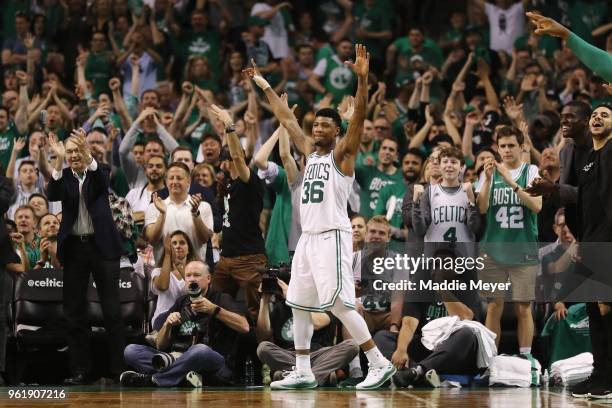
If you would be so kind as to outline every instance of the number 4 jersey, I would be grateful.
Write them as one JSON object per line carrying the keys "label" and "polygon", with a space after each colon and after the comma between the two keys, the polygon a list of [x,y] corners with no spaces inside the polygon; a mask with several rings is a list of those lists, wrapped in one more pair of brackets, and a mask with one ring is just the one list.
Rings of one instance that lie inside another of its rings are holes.
{"label": "number 4 jersey", "polygon": [[[524,205],[517,195],[495,169],[492,178],[489,199],[489,206],[486,216],[486,227],[484,235],[481,241],[480,249],[494,260],[505,265],[522,265],[537,264],[538,260],[537,227],[537,214]],[[538,170],[536,166],[523,163],[519,168],[509,171],[513,179],[523,190],[538,176]]]}
{"label": "number 4 jersey", "polygon": [[345,176],[341,171],[333,156],[333,150],[322,157],[313,152],[308,158],[305,169],[301,192],[300,207],[300,214],[302,231],[306,233],[315,234],[331,230],[351,231],[351,226],[347,211],[348,198],[352,188],[354,177]]}

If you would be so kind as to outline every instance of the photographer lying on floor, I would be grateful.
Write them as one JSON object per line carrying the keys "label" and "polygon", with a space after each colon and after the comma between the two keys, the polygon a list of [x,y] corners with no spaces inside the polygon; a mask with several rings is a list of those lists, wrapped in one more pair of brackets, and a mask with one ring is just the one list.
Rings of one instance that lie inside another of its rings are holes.
{"label": "photographer lying on floor", "polygon": [[187,293],[178,299],[167,313],[167,318],[157,337],[156,348],[138,344],[128,345],[124,352],[125,363],[137,370],[124,372],[120,378],[121,385],[143,387],[150,386],[171,387],[176,386],[185,380],[197,387],[202,385],[202,378],[228,383],[232,381],[232,372],[228,365],[228,359],[234,350],[237,335],[249,333],[249,325],[244,313],[229,295],[215,291],[210,286],[211,277],[207,265],[200,261],[192,261],[185,266],[185,280]]}
{"label": "photographer lying on floor", "polygon": [[[290,307],[285,304],[288,286],[285,282],[280,279],[276,278],[276,287],[264,279],[260,288],[262,292],[256,330],[258,344],[257,353],[259,359],[270,367],[274,381],[282,379],[283,371],[290,371],[295,364],[295,356],[293,338],[293,315]],[[326,385],[334,371],[347,365],[359,353],[359,346],[352,340],[346,340],[333,346],[337,327],[337,320],[331,313],[319,312],[311,312],[314,330],[310,346],[311,352],[311,367],[319,386]],[[270,307],[273,294],[277,298]],[[331,381],[332,385],[336,381]]]}

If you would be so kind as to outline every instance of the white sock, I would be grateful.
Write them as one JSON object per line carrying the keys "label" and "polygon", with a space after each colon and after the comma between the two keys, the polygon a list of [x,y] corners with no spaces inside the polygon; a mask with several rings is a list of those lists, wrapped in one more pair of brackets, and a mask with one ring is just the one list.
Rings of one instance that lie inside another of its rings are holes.
{"label": "white sock", "polygon": [[296,370],[304,372],[304,371],[309,372],[311,372],[311,366],[310,355],[296,354]]}
{"label": "white sock", "polygon": [[365,354],[369,362],[373,365],[378,366],[382,366],[387,365],[388,361],[382,354],[376,346],[373,347],[373,348],[365,352]]}
{"label": "white sock", "polygon": [[524,355],[526,354],[530,354],[531,352],[531,347],[520,347],[520,354]]}
{"label": "white sock", "polygon": [[357,377],[359,377],[363,376],[363,372],[361,368],[361,364],[359,354],[349,363],[349,373],[352,378],[354,371],[355,373],[357,369],[359,371],[358,372],[362,374]]}

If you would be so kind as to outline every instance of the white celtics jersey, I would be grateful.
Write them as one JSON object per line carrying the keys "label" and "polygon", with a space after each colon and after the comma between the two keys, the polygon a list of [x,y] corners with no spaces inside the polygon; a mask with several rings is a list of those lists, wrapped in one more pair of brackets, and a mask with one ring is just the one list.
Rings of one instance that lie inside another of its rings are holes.
{"label": "white celtics jersey", "polygon": [[430,212],[431,222],[424,238],[424,242],[474,242],[475,238],[467,224],[469,209],[469,200],[466,192],[461,188],[455,193],[446,193],[441,186],[437,184],[435,185],[430,185],[429,192]]}
{"label": "white celtics jersey", "polygon": [[301,191],[300,208],[301,226],[303,232],[314,234],[336,229],[351,232],[351,226],[347,211],[347,204],[355,176],[349,177],[342,174],[333,157],[333,150],[328,154],[322,157],[313,152],[307,160]]}

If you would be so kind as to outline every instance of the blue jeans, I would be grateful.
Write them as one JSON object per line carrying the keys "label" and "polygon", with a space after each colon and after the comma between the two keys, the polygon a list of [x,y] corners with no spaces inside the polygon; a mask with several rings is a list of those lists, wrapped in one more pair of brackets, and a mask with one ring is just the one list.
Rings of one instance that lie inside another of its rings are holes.
{"label": "blue jeans", "polygon": [[224,357],[205,344],[197,344],[192,346],[185,352],[171,365],[164,371],[158,374],[152,365],[152,357],[160,351],[148,346],[136,344],[129,344],[124,351],[124,358],[126,363],[140,373],[147,374],[152,374],[153,382],[162,387],[170,387],[178,385],[185,377],[189,371],[195,371],[205,376],[215,376],[224,380],[229,380],[232,376],[231,370],[227,367]]}

